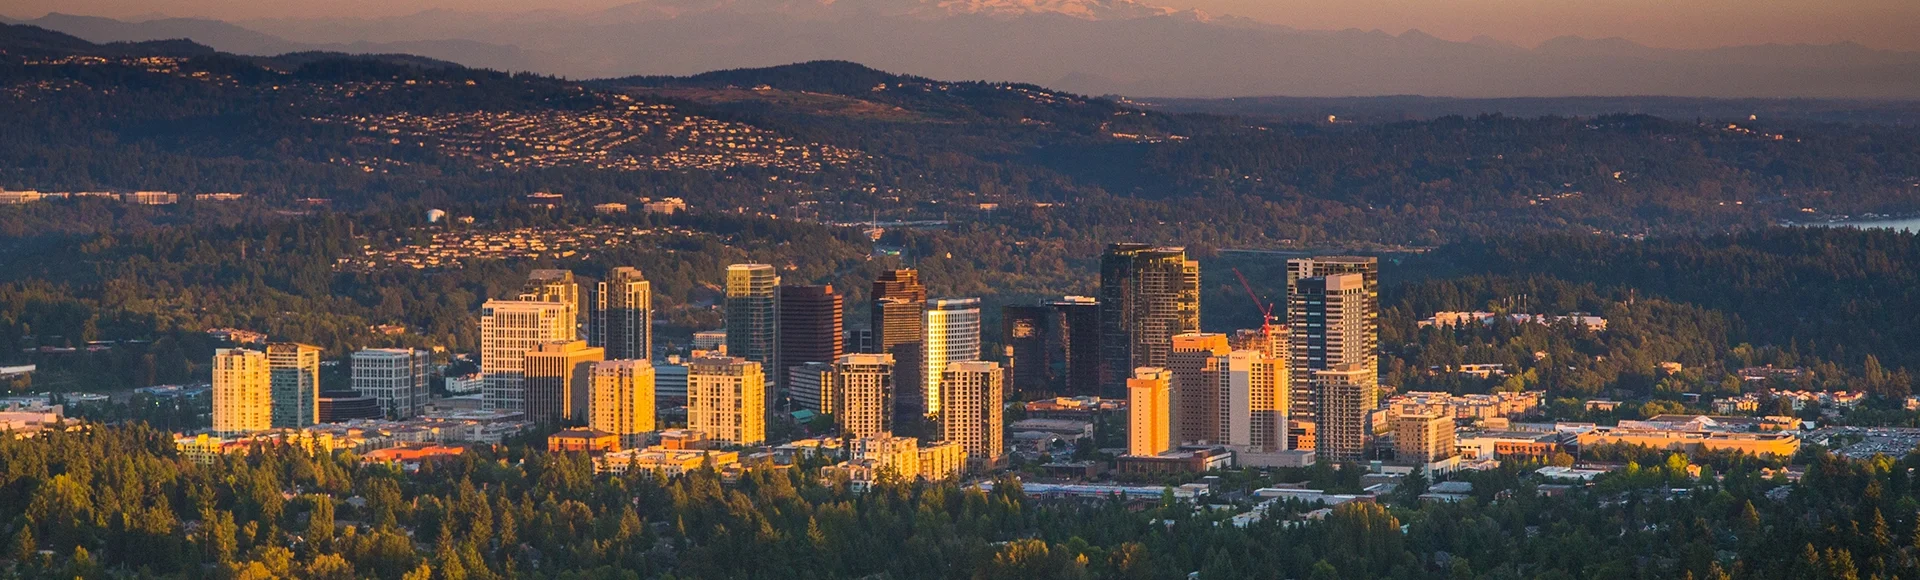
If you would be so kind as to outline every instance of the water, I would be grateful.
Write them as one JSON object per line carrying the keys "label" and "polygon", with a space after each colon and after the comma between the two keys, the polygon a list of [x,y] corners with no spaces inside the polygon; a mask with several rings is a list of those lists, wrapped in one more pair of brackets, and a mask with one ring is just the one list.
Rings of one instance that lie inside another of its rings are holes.
{"label": "water", "polygon": [[1913,233],[1920,230],[1920,218],[1900,218],[1898,219],[1886,219],[1851,221],[1845,221],[1811,224],[1806,224],[1825,227],[1855,227],[1863,229],[1883,229],[1900,231],[1906,233]]}

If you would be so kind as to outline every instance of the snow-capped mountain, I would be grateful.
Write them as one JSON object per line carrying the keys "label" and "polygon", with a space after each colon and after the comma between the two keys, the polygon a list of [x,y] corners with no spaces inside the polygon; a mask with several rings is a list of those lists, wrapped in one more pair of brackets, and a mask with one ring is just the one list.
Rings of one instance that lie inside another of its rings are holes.
{"label": "snow-capped mountain", "polygon": [[1875,50],[1857,45],[1770,45],[1682,51],[1649,47],[1618,39],[1559,38],[1531,48],[1487,38],[1456,42],[1417,32],[1297,30],[1275,23],[1175,10],[1142,0],[643,0],[586,14],[546,10],[509,14],[438,10],[394,18],[253,20],[232,23],[176,19],[129,22],[67,17],[28,22],[96,41],[190,38],[221,50],[253,54],[316,48],[354,52],[405,52],[476,66],[586,78],[640,75],[685,75],[720,69],[771,66],[811,60],[842,60],[935,78],[1022,81],[1085,93],[1172,97],[1406,95],[1477,97],[1597,95],[1920,98],[1920,53]]}

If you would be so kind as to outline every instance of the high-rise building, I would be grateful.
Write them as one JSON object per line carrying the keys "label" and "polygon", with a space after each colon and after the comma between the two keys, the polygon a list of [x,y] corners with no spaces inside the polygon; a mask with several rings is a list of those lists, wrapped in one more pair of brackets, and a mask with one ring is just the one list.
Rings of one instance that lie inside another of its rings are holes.
{"label": "high-rise building", "polygon": [[893,380],[895,365],[892,355],[855,353],[838,357],[829,376],[829,407],[844,436],[863,437],[892,431],[893,401],[895,390]]}
{"label": "high-rise building", "polygon": [[1214,441],[1227,445],[1259,452],[1281,451],[1287,449],[1288,401],[1288,380],[1286,359],[1268,357],[1265,352],[1254,350],[1239,350],[1220,357],[1212,364],[1217,392],[1220,431]]}
{"label": "high-rise building", "polygon": [[656,408],[667,408],[685,405],[687,400],[687,382],[688,370],[682,359],[676,355],[654,364],[655,380]]}
{"label": "high-rise building", "polygon": [[1377,372],[1364,364],[1348,363],[1325,369],[1319,369],[1312,372],[1313,390],[1319,395],[1315,454],[1317,460],[1330,462],[1357,461],[1363,458],[1369,434],[1368,421],[1372,407],[1368,401],[1377,397]]}
{"label": "high-rise building", "polygon": [[1231,352],[1225,335],[1214,333],[1187,333],[1170,337],[1171,350],[1166,368],[1171,373],[1170,392],[1174,440],[1178,443],[1218,442],[1217,438],[1222,430],[1218,410],[1221,404],[1215,370],[1222,357]]}
{"label": "high-rise building", "polygon": [[1259,329],[1239,329],[1229,339],[1229,343],[1233,350],[1251,350],[1263,352],[1270,357],[1288,359],[1292,358],[1291,344],[1288,327],[1284,325],[1270,325]]}
{"label": "high-rise building", "polygon": [[1302,419],[1318,417],[1317,406],[1318,396],[1313,393],[1311,379],[1315,371],[1356,364],[1377,374],[1377,336],[1373,325],[1375,316],[1367,280],[1362,273],[1336,273],[1323,276],[1297,278],[1292,282],[1289,309],[1290,347],[1292,351],[1295,395],[1296,401],[1313,400],[1315,405],[1301,405],[1295,412]]}
{"label": "high-rise building", "polygon": [[351,383],[354,390],[362,396],[373,398],[378,404],[383,416],[393,419],[405,419],[421,416],[429,399],[428,373],[430,354],[423,350],[382,348],[360,350],[351,355]]}
{"label": "high-rise building", "polygon": [[215,350],[212,367],[213,429],[220,434],[243,434],[272,428],[273,404],[269,360],[264,352],[236,348]]}
{"label": "high-rise building", "polygon": [[714,440],[739,445],[755,445],[765,442],[766,419],[768,412],[765,373],[760,363],[737,357],[707,357],[688,361],[688,428],[701,433]]}
{"label": "high-rise building", "polygon": [[1143,366],[1166,367],[1171,336],[1199,331],[1199,264],[1187,258],[1183,247],[1154,247],[1142,244],[1117,243],[1109,246],[1102,259],[1100,297],[1102,336],[1102,389],[1110,394],[1120,392],[1132,369]]}
{"label": "high-rise building", "polygon": [[979,298],[943,298],[930,301],[925,313],[924,324],[926,331],[923,353],[925,363],[922,368],[923,376],[927,377],[920,390],[919,411],[929,417],[937,416],[941,410],[940,387],[943,372],[954,362],[977,361],[981,359],[981,323],[980,302]]}
{"label": "high-rise building", "polygon": [[[1376,357],[1379,306],[1378,297],[1378,258],[1348,255],[1288,259],[1286,320],[1291,340],[1295,417],[1306,420],[1314,419],[1316,395],[1310,391],[1312,371],[1347,363],[1366,362],[1377,370],[1377,363],[1368,361]],[[1351,279],[1338,283],[1340,297],[1333,306],[1326,305],[1326,283],[1319,281],[1302,283],[1304,279],[1321,279],[1342,274],[1359,275],[1358,290]],[[1330,340],[1336,340],[1344,348],[1331,355],[1323,352]],[[1325,317],[1336,313],[1340,327],[1329,327]]]}
{"label": "high-rise building", "polygon": [[540,344],[525,353],[525,414],[527,419],[549,426],[568,426],[586,422],[589,417],[592,387],[592,370],[594,364],[604,360],[604,351],[600,348],[587,346],[585,341],[575,340]]}
{"label": "high-rise building", "polygon": [[525,354],[544,343],[571,341],[575,338],[565,303],[491,300],[483,304],[481,311],[481,372],[483,383],[483,408],[487,410],[525,411]]}
{"label": "high-rise building", "polygon": [[831,375],[834,365],[830,363],[818,362],[808,362],[788,368],[786,380],[786,393],[794,409],[799,410],[809,410],[819,413],[832,413],[830,404],[835,394],[831,391]]}
{"label": "high-rise building", "polygon": [[848,328],[843,331],[843,353],[873,353],[877,351],[871,329],[867,328]]}
{"label": "high-rise building", "polygon": [[1305,258],[1288,259],[1288,289],[1291,294],[1295,282],[1303,278],[1322,277],[1337,274],[1360,274],[1365,281],[1368,302],[1375,314],[1373,321],[1377,323],[1379,261],[1376,257],[1353,256],[1321,256]]}
{"label": "high-rise building", "polygon": [[1062,392],[1077,395],[1097,395],[1101,393],[1102,333],[1099,302],[1093,297],[1067,296],[1051,305],[1058,314],[1053,329],[1059,340],[1057,366],[1063,374],[1056,378]]}
{"label": "high-rise building", "polygon": [[811,286],[782,286],[778,288],[779,298],[778,356],[780,361],[777,376],[784,381],[788,369],[809,362],[830,363],[843,353],[842,331],[843,297],[829,285]]}
{"label": "high-rise building", "polygon": [[611,271],[607,279],[598,283],[594,294],[592,320],[590,327],[590,345],[604,348],[608,360],[650,360],[652,356],[652,332],[651,328],[652,306],[651,285],[636,267],[618,267]]}
{"label": "high-rise building", "polygon": [[728,267],[726,273],[726,308],[725,312],[727,354],[758,363],[768,382],[777,382],[772,374],[778,363],[778,318],[777,289],[780,279],[773,266],[765,264],[735,264]]}
{"label": "high-rise building", "polygon": [[553,302],[563,304],[570,334],[566,335],[565,340],[572,340],[577,338],[583,317],[582,304],[580,297],[580,285],[571,271],[556,269],[536,269],[531,272],[518,298],[522,301],[535,302]]}
{"label": "high-rise building", "polygon": [[269,361],[273,404],[272,423],[274,427],[299,428],[313,425],[319,422],[320,379],[319,374],[320,359],[323,351],[320,347],[297,343],[271,343],[266,346],[266,354]]}
{"label": "high-rise building", "polygon": [[1134,456],[1154,456],[1172,449],[1170,429],[1171,425],[1170,392],[1172,373],[1164,368],[1142,367],[1135,370],[1134,377],[1128,380],[1129,402],[1129,439],[1128,454]]}
{"label": "high-rise building", "polygon": [[647,360],[609,360],[592,364],[590,377],[591,401],[589,405],[589,427],[621,437],[623,447],[632,448],[642,445],[648,433],[656,429],[656,417],[655,370]]}
{"label": "high-rise building", "polygon": [[1007,350],[1010,373],[1009,387],[1017,393],[1040,393],[1053,391],[1056,387],[1054,380],[1055,331],[1054,326],[1057,316],[1050,305],[1007,305],[1002,307],[1002,340]]}
{"label": "high-rise building", "polygon": [[950,362],[942,371],[937,421],[942,441],[961,444],[971,461],[981,468],[990,468],[998,464],[1004,452],[1004,372],[998,363],[987,361]]}
{"label": "high-rise building", "polygon": [[1027,393],[1044,392],[1072,395],[1100,395],[1101,335],[1099,303],[1091,297],[1068,296],[1060,300],[1031,305],[1010,305],[1002,308],[1002,336],[1011,365],[1009,387],[1017,392]]}
{"label": "high-rise building", "polygon": [[1394,420],[1394,434],[1397,459],[1426,464],[1452,457],[1456,453],[1454,420],[1450,414],[1411,414],[1398,416]]}
{"label": "high-rise building", "polygon": [[925,336],[923,312],[927,301],[927,291],[918,278],[918,271],[911,269],[897,269],[881,273],[872,284],[870,320],[873,352],[893,355],[895,362],[894,384],[907,392],[896,393],[897,413],[903,418],[924,413],[920,405],[923,397],[915,390],[925,383],[923,353]]}

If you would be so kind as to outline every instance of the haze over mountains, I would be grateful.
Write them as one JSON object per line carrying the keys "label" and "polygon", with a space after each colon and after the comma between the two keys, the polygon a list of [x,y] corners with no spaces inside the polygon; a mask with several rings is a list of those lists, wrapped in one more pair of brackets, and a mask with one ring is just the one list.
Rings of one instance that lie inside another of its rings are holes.
{"label": "haze over mountains", "polygon": [[1559,38],[1529,49],[1486,38],[1457,43],[1413,31],[1398,36],[1376,31],[1310,31],[1127,0],[646,0],[590,13],[536,12],[501,14],[432,11],[394,18],[219,21],[192,19],[158,19],[135,22],[55,14],[25,22],[98,42],[186,37],[229,53],[268,54],[306,50],[416,54],[472,66],[585,78],[692,73],[832,58],[937,78],[1021,81],[1084,93],[1169,97],[1419,95],[1462,97],[1519,97],[1585,95],[1656,95],[1722,97],[1920,98],[1920,53],[1878,50],[1851,43],[1824,45],[1762,45],[1703,50],[1655,49],[1619,39]]}

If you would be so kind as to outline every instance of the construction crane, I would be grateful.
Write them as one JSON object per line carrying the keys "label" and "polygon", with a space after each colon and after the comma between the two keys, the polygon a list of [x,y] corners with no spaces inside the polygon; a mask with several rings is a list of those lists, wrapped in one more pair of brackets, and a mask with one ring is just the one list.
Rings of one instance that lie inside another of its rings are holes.
{"label": "construction crane", "polygon": [[1238,269],[1234,267],[1233,271],[1243,288],[1262,316],[1262,336],[1271,341],[1274,323],[1276,319],[1272,313],[1273,305],[1262,300],[1255,293],[1247,279]]}

